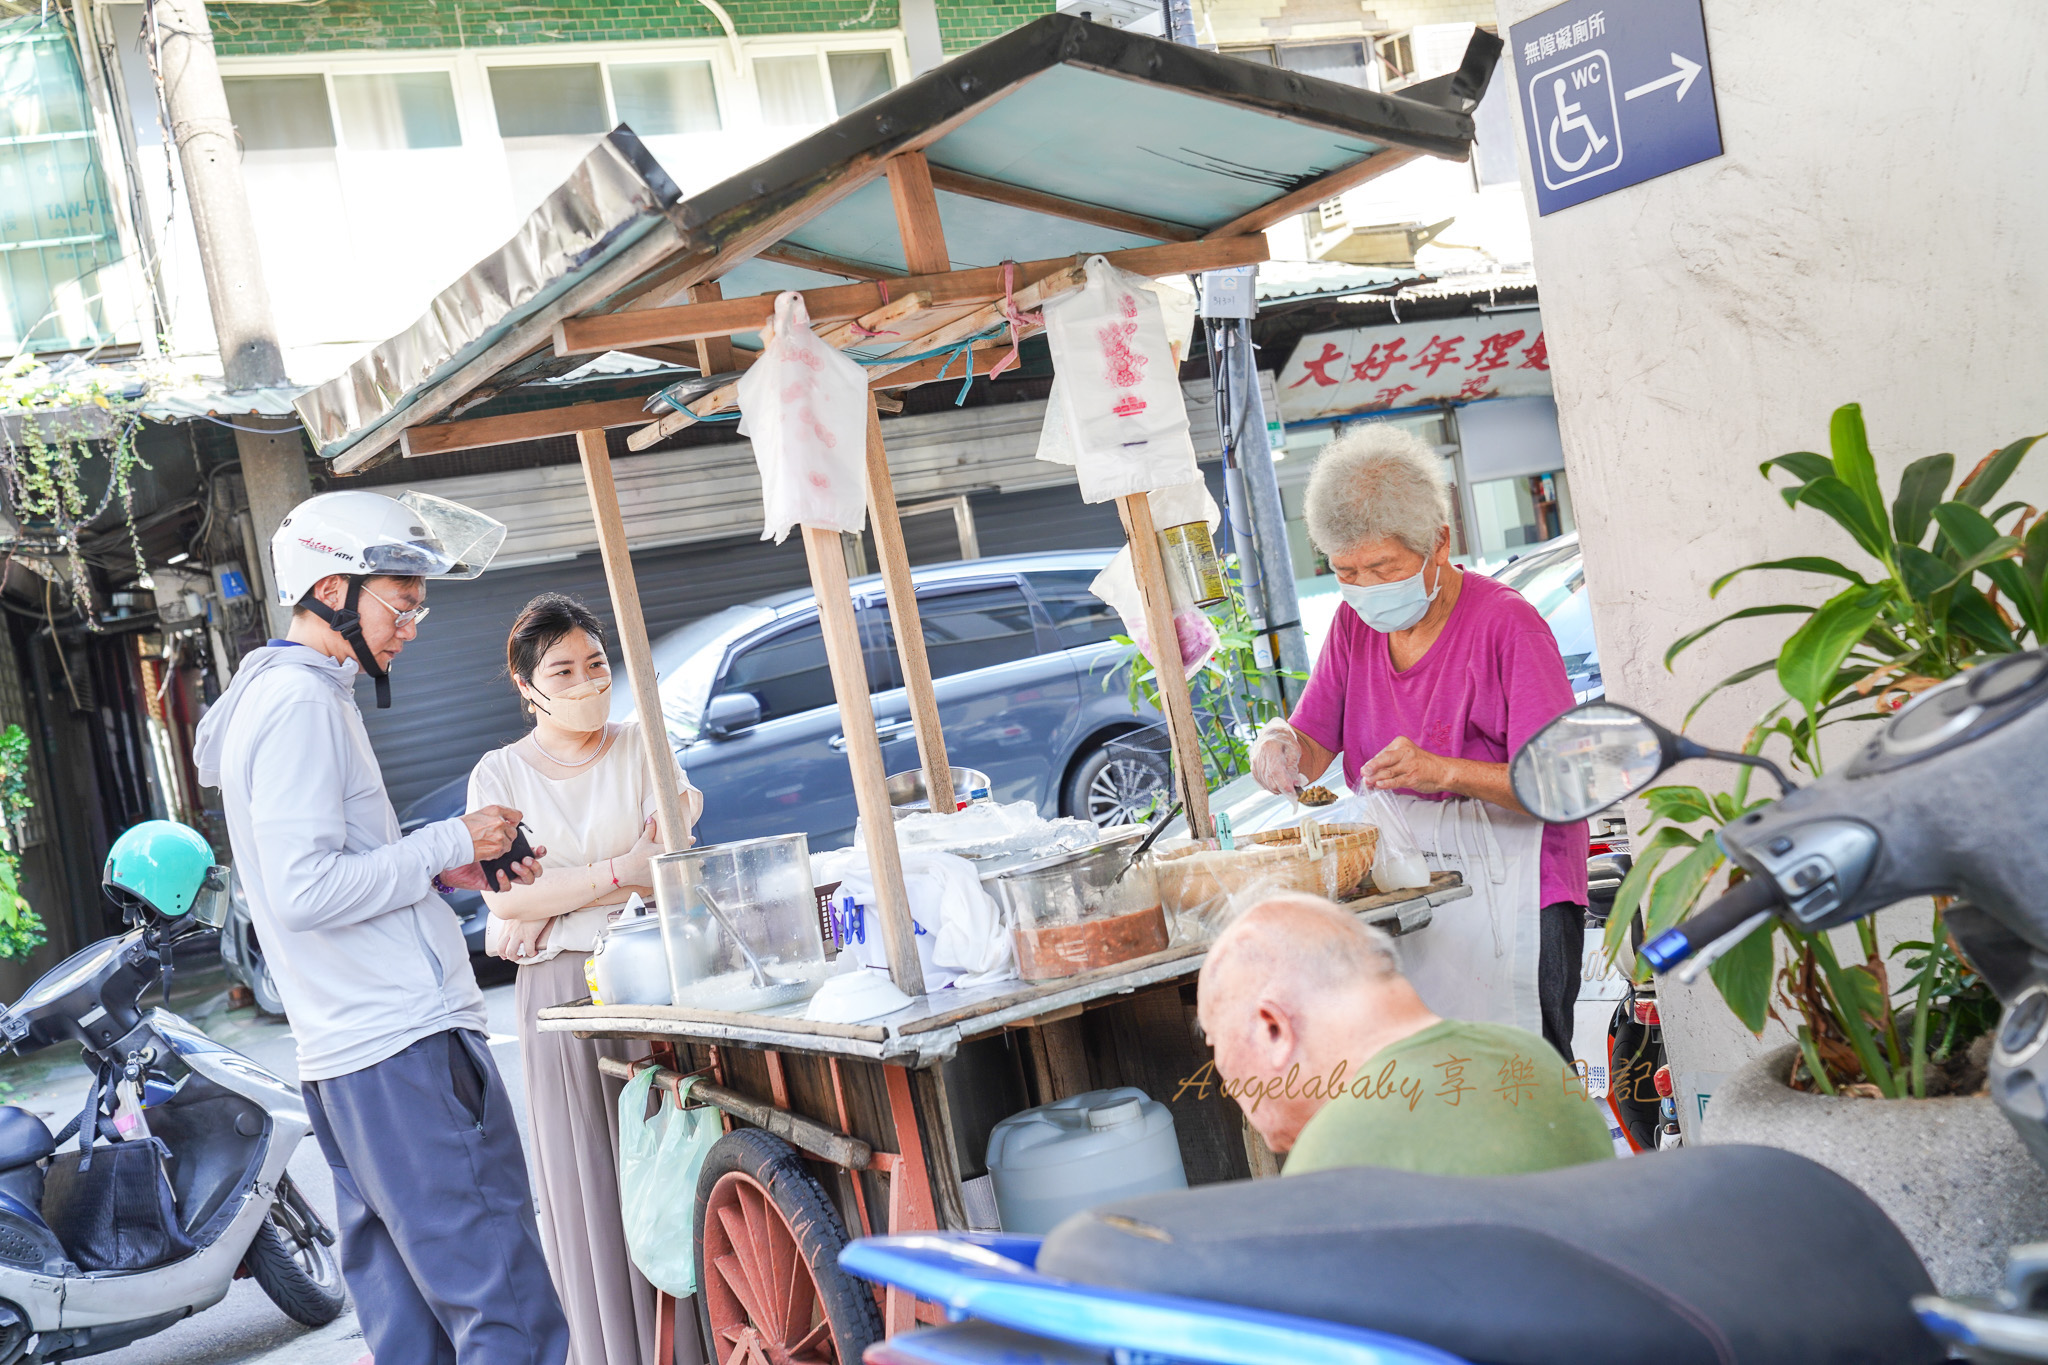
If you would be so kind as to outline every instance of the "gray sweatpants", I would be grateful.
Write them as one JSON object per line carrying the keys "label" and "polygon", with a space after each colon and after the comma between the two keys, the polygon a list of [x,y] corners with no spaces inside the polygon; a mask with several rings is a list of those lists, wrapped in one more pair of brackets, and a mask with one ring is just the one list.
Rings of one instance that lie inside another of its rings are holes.
{"label": "gray sweatpants", "polygon": [[538,1237],[525,1159],[506,1091],[481,1034],[451,1030],[422,1039],[392,1057],[356,1072],[302,1086],[316,1137],[333,1172],[343,1272],[377,1365],[563,1365],[568,1349],[568,1330]]}

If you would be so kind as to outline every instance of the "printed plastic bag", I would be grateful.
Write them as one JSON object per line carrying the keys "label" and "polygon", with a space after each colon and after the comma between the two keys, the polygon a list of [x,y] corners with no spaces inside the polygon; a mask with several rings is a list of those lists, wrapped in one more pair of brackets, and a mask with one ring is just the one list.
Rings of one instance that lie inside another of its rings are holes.
{"label": "printed plastic bag", "polygon": [[866,516],[866,427],[870,394],[862,366],[817,338],[800,293],[788,290],[778,296],[764,354],[736,383],[741,419],[738,428],[752,443],[763,486],[765,520],[762,538],[781,542],[795,524],[845,532],[860,532]]}
{"label": "printed plastic bag", "polygon": [[629,1254],[648,1282],[678,1299],[696,1293],[693,1229],[698,1178],[707,1153],[723,1131],[716,1109],[684,1107],[694,1077],[682,1080],[680,1101],[662,1091],[653,1117],[646,1117],[648,1096],[657,1072],[650,1066],[627,1082],[619,1099],[619,1173],[621,1213]]}
{"label": "printed plastic bag", "polygon": [[[1157,666],[1158,656],[1153,650],[1128,545],[1090,583],[1090,591],[1116,611],[1123,622],[1127,633],[1145,655]],[[1220,643],[1216,630],[1205,612],[1195,607],[1175,610],[1174,623],[1184,670],[1190,674],[1203,666],[1214,654]]]}
{"label": "printed plastic bag", "polygon": [[1085,285],[1044,305],[1047,335],[1057,376],[1048,406],[1047,429],[1041,440],[1041,458],[1074,465],[1084,501],[1093,503],[1197,480],[1198,474],[1187,414],[1161,303],[1147,281],[1124,274],[1098,255],[1085,262]]}

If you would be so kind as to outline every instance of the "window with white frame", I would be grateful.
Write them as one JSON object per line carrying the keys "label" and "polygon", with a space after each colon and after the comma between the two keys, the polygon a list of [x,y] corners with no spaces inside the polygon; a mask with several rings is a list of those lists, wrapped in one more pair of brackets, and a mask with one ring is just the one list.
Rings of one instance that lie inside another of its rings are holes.
{"label": "window with white frame", "polygon": [[763,122],[771,127],[808,127],[820,125],[851,112],[894,87],[893,64],[887,50],[854,50],[755,57],[752,66]]}

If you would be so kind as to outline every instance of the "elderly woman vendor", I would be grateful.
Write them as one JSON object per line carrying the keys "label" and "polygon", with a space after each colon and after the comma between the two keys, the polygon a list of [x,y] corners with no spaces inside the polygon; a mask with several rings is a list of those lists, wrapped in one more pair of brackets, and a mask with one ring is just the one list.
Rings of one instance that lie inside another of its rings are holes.
{"label": "elderly woman vendor", "polygon": [[1522,810],[1510,787],[1507,762],[1522,742],[1575,701],[1554,635],[1536,610],[1511,588],[1450,564],[1450,507],[1440,459],[1417,438],[1391,425],[1375,424],[1332,443],[1317,462],[1307,490],[1308,531],[1339,577],[1344,602],[1296,709],[1263,728],[1251,754],[1255,779],[1270,792],[1289,793],[1322,774],[1340,751],[1347,784],[1393,794],[1431,865],[1461,870],[1474,895],[1443,907],[1428,930],[1401,943],[1406,972],[1430,1010],[1442,1017],[1499,1022],[1540,1033],[1569,1060],[1587,897],[1587,825],[1543,826]]}

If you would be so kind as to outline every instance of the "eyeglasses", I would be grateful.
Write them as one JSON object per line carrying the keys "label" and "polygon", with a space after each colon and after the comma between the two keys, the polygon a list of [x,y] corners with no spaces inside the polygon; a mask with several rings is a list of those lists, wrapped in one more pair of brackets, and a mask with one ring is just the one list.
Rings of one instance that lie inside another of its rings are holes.
{"label": "eyeglasses", "polygon": [[409,625],[416,626],[427,618],[431,608],[424,606],[402,611],[369,588],[365,582],[361,590],[392,611],[394,628],[401,629]]}

